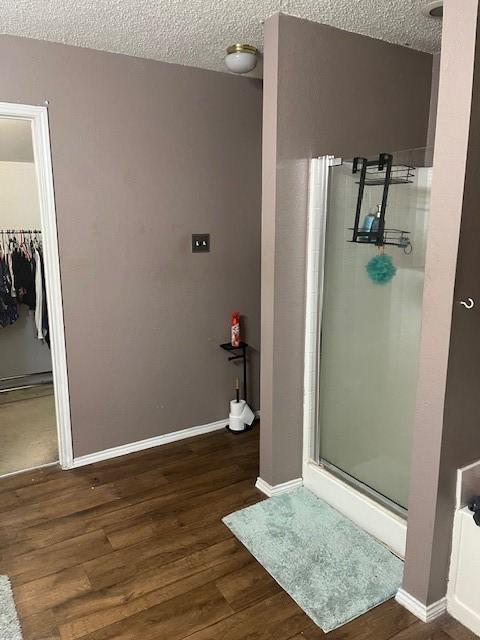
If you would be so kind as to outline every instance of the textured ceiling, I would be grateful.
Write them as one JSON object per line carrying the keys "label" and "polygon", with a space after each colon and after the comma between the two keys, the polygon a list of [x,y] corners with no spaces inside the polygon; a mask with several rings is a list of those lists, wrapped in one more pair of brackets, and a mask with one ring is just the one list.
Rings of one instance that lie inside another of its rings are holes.
{"label": "textured ceiling", "polygon": [[236,42],[248,42],[262,49],[263,37],[263,20],[279,10],[286,13],[399,44],[407,44],[422,51],[435,52],[440,49],[441,21],[424,16],[421,11],[427,0],[167,0],[3,0],[0,5],[0,33],[24,36],[211,69],[225,71],[223,60],[225,47]]}

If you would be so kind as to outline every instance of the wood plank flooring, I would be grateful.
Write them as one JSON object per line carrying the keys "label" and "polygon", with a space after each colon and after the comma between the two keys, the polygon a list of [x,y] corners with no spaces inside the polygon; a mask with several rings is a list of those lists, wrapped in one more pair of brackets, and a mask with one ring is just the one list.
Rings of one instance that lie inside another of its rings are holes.
{"label": "wood plank flooring", "polygon": [[[53,467],[0,479],[0,571],[11,578],[25,640],[295,640],[316,640],[325,636],[220,522],[224,515],[265,498],[253,485],[258,474],[258,426],[254,431],[236,436],[227,432],[218,432],[66,472]],[[328,635],[329,640],[469,640],[475,637],[448,616],[426,626],[392,600]]]}

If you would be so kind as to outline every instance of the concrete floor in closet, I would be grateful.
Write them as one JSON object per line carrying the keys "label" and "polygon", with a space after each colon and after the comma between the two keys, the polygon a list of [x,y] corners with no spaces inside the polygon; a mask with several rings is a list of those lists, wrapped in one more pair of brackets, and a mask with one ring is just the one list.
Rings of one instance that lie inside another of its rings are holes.
{"label": "concrete floor in closet", "polygon": [[58,449],[53,385],[49,383],[23,389],[11,390],[0,393],[0,475],[31,468],[50,463],[58,460]]}

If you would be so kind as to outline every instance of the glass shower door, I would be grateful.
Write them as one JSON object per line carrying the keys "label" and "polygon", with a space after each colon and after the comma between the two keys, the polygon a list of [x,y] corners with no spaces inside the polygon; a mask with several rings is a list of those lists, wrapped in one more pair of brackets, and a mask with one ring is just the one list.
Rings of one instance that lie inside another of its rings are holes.
{"label": "glass shower door", "polygon": [[[356,242],[351,242],[359,188],[359,173],[353,173],[351,161],[330,168],[329,189],[326,225],[325,254],[319,366],[318,420],[315,457],[330,470],[401,511],[407,508],[411,441],[413,427],[424,274],[427,222],[432,169],[412,160],[426,155],[418,151],[411,153],[394,154],[392,175],[385,212],[385,227],[392,231],[406,231],[409,242],[401,241],[400,246],[388,245],[382,249],[364,235]],[[360,230],[371,227],[380,210],[383,190],[381,184],[365,184],[359,226]],[[380,284],[373,281],[366,268],[367,263],[382,251],[391,257],[396,271],[391,281]],[[396,166],[410,159],[408,181],[395,182]]]}

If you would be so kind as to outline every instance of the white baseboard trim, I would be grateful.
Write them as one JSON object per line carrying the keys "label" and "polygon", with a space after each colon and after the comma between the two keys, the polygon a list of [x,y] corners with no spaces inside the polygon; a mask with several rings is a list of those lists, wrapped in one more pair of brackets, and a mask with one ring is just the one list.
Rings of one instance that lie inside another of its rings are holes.
{"label": "white baseboard trim", "polygon": [[302,486],[303,486],[303,478],[298,478],[282,483],[275,485],[271,485],[262,479],[263,478],[258,477],[256,482],[255,487],[261,491],[269,497],[280,495],[291,491]]}
{"label": "white baseboard trim", "polygon": [[125,455],[135,452],[173,442],[218,430],[225,429],[229,419],[225,419],[203,425],[195,426],[174,432],[119,446],[74,458],[73,465],[74,468]]}
{"label": "white baseboard trim", "polygon": [[444,597],[428,606],[422,603],[407,592],[401,588],[398,590],[395,600],[401,605],[413,614],[423,622],[428,623],[439,617],[447,611],[447,599]]}

